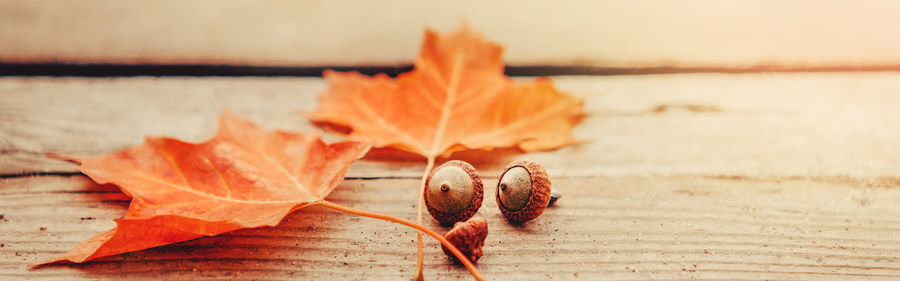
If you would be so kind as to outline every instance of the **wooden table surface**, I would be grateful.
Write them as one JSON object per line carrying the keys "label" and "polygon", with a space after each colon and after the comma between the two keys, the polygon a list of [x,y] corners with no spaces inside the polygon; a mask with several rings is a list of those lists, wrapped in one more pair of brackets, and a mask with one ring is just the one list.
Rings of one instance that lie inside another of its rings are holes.
{"label": "wooden table surface", "polygon": [[[490,280],[685,280],[895,280],[900,279],[900,101],[900,72],[859,73],[695,74],[619,76],[553,76],[560,89],[583,98],[588,116],[574,133],[588,142],[554,151],[525,154],[503,152],[496,154],[462,153],[453,157],[471,161],[485,178],[485,186],[495,186],[502,165],[515,159],[537,159],[547,167],[554,187],[565,196],[536,220],[518,228],[505,222],[493,200],[487,200],[479,213],[489,221],[490,231],[478,268]],[[278,226],[238,231],[76,265],[60,265],[32,268],[27,265],[59,255],[83,240],[114,227],[113,219],[122,217],[129,201],[114,185],[99,186],[77,172],[75,165],[47,158],[45,152],[85,155],[105,154],[141,143],[145,136],[171,136],[197,142],[213,135],[217,115],[226,108],[269,129],[312,130],[302,114],[317,107],[317,95],[327,87],[321,78],[39,78],[7,77],[0,80],[0,280],[52,279],[164,280],[183,279],[261,280],[265,279],[338,280],[391,280],[412,278],[415,260],[415,232],[401,226],[312,207],[292,213]],[[370,157],[352,164],[345,181],[327,199],[353,207],[414,220],[416,192],[425,160],[386,160]],[[465,269],[449,261],[433,240],[426,240],[426,276],[430,280],[469,279]],[[426,225],[440,231],[447,231],[428,217]]]}

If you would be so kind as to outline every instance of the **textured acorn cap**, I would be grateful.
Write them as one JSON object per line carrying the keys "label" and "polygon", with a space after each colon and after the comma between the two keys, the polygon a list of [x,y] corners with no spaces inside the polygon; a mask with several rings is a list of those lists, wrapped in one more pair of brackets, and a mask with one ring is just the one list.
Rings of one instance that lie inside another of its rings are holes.
{"label": "textured acorn cap", "polygon": [[[486,220],[478,215],[464,222],[457,222],[453,228],[445,235],[445,239],[455,246],[473,263],[477,261],[483,254],[483,248],[486,237],[488,234],[488,224]],[[446,246],[442,245],[442,249],[444,253],[458,261],[455,256]]]}
{"label": "textured acorn cap", "polygon": [[[548,175],[545,169],[538,162],[524,160],[516,161],[509,164],[501,175],[497,185],[496,196],[497,203],[502,213],[510,222],[517,223],[522,223],[536,218],[541,215],[548,204],[550,199],[551,189],[551,183]],[[510,210],[503,204],[500,194],[500,185],[503,181],[503,178],[509,170],[517,167],[521,167],[528,171],[532,183],[531,196],[525,206],[518,210]]]}
{"label": "textured acorn cap", "polygon": [[[425,182],[425,186],[424,199],[426,203],[426,207],[430,214],[443,225],[449,225],[457,222],[464,221],[472,217],[478,210],[481,206],[483,201],[483,185],[479,175],[473,166],[465,161],[453,160],[445,163],[432,170]],[[442,211],[434,206],[434,199],[430,200],[429,196],[428,187],[432,182],[432,178],[443,169],[452,167],[458,168],[465,172],[471,180],[472,184],[472,195],[470,203],[464,208],[455,212],[448,212]]]}

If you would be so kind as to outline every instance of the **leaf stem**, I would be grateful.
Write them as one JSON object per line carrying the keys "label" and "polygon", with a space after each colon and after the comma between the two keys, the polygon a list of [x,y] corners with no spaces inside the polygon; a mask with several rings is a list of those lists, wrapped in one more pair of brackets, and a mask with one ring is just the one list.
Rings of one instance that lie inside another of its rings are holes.
{"label": "leaf stem", "polygon": [[485,280],[474,265],[455,246],[439,234],[419,224],[391,216],[365,211],[347,207],[324,200],[313,202],[313,205],[321,206],[346,213],[356,215],[378,219],[396,223],[404,225],[418,230],[420,234],[423,232],[436,239],[442,244],[447,247],[468,270],[475,279],[476,280]]}
{"label": "leaf stem", "polygon": [[[430,155],[427,159],[427,164],[419,186],[420,188],[420,193],[418,198],[417,211],[417,219],[416,224],[422,225],[423,215],[424,194],[427,177],[433,168],[435,161],[435,157]],[[424,276],[423,272],[424,264],[424,255],[423,248],[422,231],[417,232],[417,252],[416,273],[415,281],[424,281]]]}

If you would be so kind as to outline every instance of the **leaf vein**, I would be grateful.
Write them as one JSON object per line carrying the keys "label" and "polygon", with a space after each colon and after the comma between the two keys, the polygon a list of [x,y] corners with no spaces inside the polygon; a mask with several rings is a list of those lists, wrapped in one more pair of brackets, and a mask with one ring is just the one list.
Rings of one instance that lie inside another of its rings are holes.
{"label": "leaf vein", "polygon": [[528,125],[542,119],[549,117],[553,114],[565,108],[566,103],[564,100],[558,102],[550,107],[545,107],[545,109],[527,118],[517,120],[517,121],[491,131],[487,134],[483,133],[475,134],[464,140],[466,142],[474,142],[504,134],[510,131],[512,131]]}

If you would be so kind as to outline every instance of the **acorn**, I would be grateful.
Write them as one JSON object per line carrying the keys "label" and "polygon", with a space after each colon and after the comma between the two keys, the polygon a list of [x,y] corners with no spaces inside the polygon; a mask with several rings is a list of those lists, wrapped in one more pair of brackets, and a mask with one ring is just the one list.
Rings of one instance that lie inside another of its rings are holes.
{"label": "acorn", "polygon": [[[488,234],[488,224],[486,220],[478,215],[464,222],[457,222],[454,226],[444,237],[459,250],[474,264],[483,254],[483,248],[486,237]],[[458,260],[447,247],[442,245],[443,252],[455,260]]]}
{"label": "acorn", "polygon": [[511,162],[501,175],[497,186],[496,197],[499,208],[508,221],[515,223],[523,223],[536,218],[542,214],[544,210],[549,204],[551,197],[551,184],[547,172],[539,163],[525,160]]}
{"label": "acorn", "polygon": [[432,216],[443,225],[448,225],[471,218],[482,205],[483,197],[483,186],[480,177],[472,165],[463,161],[453,160],[445,163],[432,170],[425,182],[424,198],[427,209]]}

